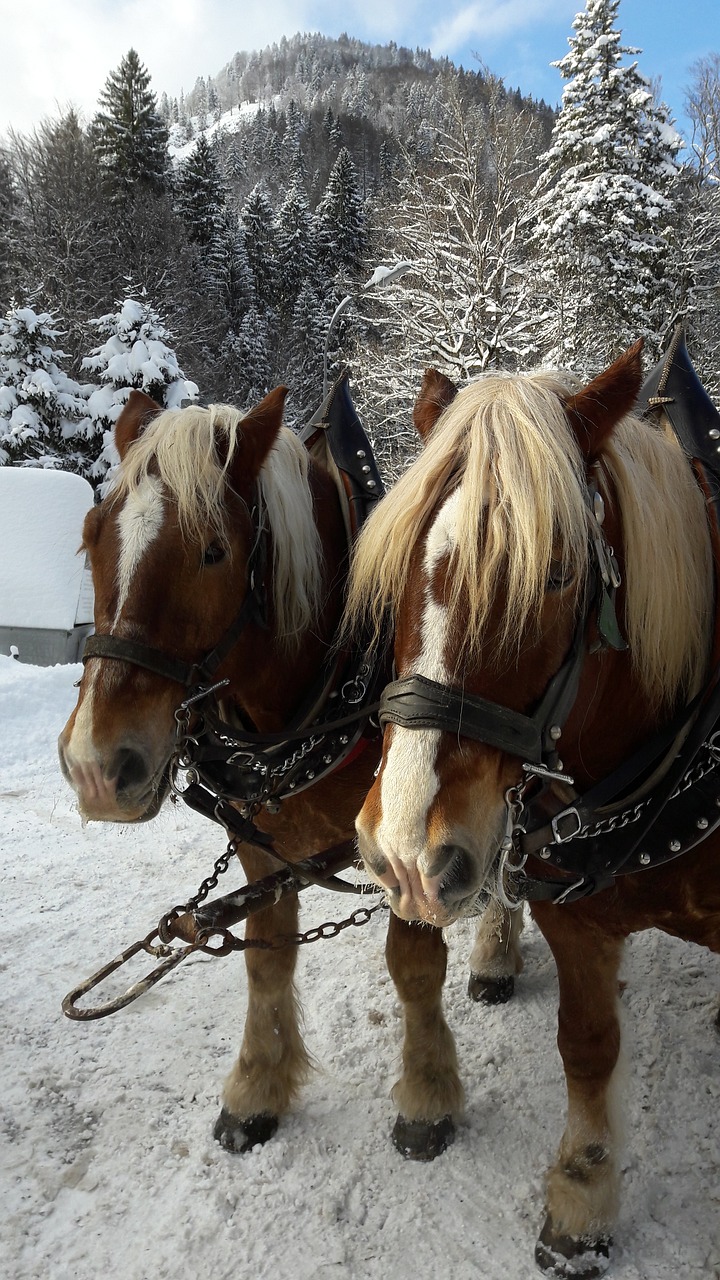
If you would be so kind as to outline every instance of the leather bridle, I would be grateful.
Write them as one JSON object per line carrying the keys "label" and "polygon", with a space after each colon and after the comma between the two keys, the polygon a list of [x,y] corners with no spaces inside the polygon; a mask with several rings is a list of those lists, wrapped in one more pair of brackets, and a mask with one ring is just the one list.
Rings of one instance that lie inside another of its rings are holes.
{"label": "leather bridle", "polygon": [[248,623],[253,622],[263,627],[267,627],[267,605],[264,582],[267,559],[267,535],[263,518],[260,490],[258,485],[255,503],[250,513],[254,532],[252,549],[248,558],[246,591],[238,612],[217,644],[198,660],[189,662],[172,656],[165,651],[110,633],[93,633],[86,641],[82,658],[83,664],[92,658],[107,658],[120,660],[150,671],[189,689],[214,684],[219,668],[235,646]]}

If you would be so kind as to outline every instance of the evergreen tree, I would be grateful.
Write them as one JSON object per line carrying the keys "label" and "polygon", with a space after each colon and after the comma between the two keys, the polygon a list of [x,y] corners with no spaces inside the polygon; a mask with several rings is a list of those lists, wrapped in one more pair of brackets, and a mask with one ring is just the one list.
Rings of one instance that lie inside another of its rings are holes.
{"label": "evergreen tree", "polygon": [[279,248],[274,213],[265,184],[261,181],[251,191],[242,210],[241,221],[245,251],[254,286],[255,299],[261,309],[276,310],[279,299]]}
{"label": "evergreen tree", "polygon": [[682,141],[670,126],[666,107],[655,104],[650,87],[634,63],[624,64],[622,58],[641,51],[620,45],[621,33],[615,28],[619,0],[587,0],[586,9],[575,17],[568,55],[555,64],[567,82],[549,150],[540,160],[542,176],[536,190],[535,248],[552,318],[542,337],[549,358],[589,373],[604,364],[641,335],[646,338],[650,359],[659,352],[667,325],[673,321],[667,303],[674,290],[669,274],[669,247],[676,232],[675,190],[679,173],[675,158]]}
{"label": "evergreen tree", "polygon": [[48,312],[38,314],[29,306],[12,308],[0,322],[0,463],[66,469],[86,475],[92,463],[92,444],[97,430],[87,416],[83,390],[61,367],[66,356],[55,344],[60,334],[54,317]]}
{"label": "evergreen tree", "polygon": [[132,388],[142,390],[164,408],[179,408],[183,399],[197,396],[197,385],[186,380],[170,344],[171,336],[150,304],[128,295],[115,312],[105,315],[91,323],[104,340],[82,363],[82,367],[93,373],[100,383],[88,396],[87,411],[97,433],[103,433],[103,448],[91,471],[93,480],[104,479],[109,468],[117,463],[117,456],[112,439],[112,430]]}
{"label": "evergreen tree", "polygon": [[344,272],[352,278],[358,276],[366,246],[365,217],[363,202],[360,193],[356,169],[347,147],[342,147],[331,171],[325,192],[317,210],[321,248],[330,274],[334,276],[339,272]]}
{"label": "evergreen tree", "polygon": [[216,148],[201,134],[192,152],[180,169],[177,182],[177,206],[186,227],[190,241],[198,246],[204,276],[211,291],[221,298],[230,307],[232,290],[233,256],[233,244],[228,222],[223,185],[220,178]]}
{"label": "evergreen tree", "polygon": [[158,111],[155,95],[150,91],[150,76],[133,48],[123,58],[117,70],[111,73],[100,96],[101,109],[94,119],[91,132],[94,146],[116,194],[127,194],[140,185],[159,192],[165,188],[168,162],[166,127]]}
{"label": "evergreen tree", "polygon": [[316,284],[318,274],[317,241],[315,225],[304,188],[297,178],[292,184],[278,213],[276,226],[277,236],[280,296],[283,315],[290,315],[305,281]]}

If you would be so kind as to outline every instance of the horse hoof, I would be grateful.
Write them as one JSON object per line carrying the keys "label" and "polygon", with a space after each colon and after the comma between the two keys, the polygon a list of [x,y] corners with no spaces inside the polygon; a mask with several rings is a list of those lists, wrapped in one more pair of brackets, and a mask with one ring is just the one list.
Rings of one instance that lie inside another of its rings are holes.
{"label": "horse hoof", "polygon": [[447,1115],[437,1122],[430,1122],[419,1120],[408,1120],[399,1114],[392,1132],[392,1139],[395,1146],[406,1159],[421,1161],[431,1161],[444,1152],[455,1139],[455,1126],[451,1116]]}
{"label": "horse hoof", "polygon": [[484,977],[478,974],[471,973],[468,985],[468,995],[473,1001],[493,1005],[508,1003],[514,993],[514,979],[512,975],[495,979]]}
{"label": "horse hoof", "polygon": [[557,1234],[552,1227],[551,1219],[547,1216],[535,1248],[535,1262],[546,1275],[564,1280],[592,1280],[605,1274],[610,1264],[610,1250],[613,1240],[608,1234],[594,1237],[575,1237]]}
{"label": "horse hoof", "polygon": [[266,1143],[276,1132],[279,1118],[268,1113],[264,1113],[244,1119],[232,1115],[226,1108],[222,1109],[213,1129],[213,1136],[225,1150],[238,1154],[244,1153],[257,1145]]}

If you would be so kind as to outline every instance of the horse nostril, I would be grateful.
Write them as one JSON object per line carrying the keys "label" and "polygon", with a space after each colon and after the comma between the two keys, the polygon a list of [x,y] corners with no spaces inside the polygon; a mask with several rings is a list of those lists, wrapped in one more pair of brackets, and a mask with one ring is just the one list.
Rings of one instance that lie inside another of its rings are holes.
{"label": "horse nostril", "polygon": [[459,892],[463,890],[471,883],[473,876],[473,870],[471,858],[467,851],[460,846],[450,845],[442,845],[436,852],[435,856],[425,875],[429,878],[435,878],[442,875],[441,895],[446,896],[449,890],[452,897],[454,892]]}
{"label": "horse nostril", "polygon": [[115,777],[117,793],[125,792],[141,786],[148,780],[148,770],[143,756],[137,751],[131,748],[122,748],[117,752],[113,762],[113,776]]}

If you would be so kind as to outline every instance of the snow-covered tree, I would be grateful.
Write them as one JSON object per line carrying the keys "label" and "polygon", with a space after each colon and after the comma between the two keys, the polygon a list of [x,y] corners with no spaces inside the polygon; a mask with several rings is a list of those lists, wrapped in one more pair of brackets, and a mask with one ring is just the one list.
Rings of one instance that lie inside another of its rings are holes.
{"label": "snow-covered tree", "polygon": [[650,358],[660,350],[667,327],[673,324],[670,301],[674,292],[671,249],[676,230],[677,153],[682,145],[663,104],[657,104],[635,61],[623,62],[626,56],[634,57],[640,50],[621,45],[621,32],[616,28],[619,0],[587,0],[586,7],[574,20],[569,52],[556,65],[567,83],[550,147],[540,161],[542,174],[536,189],[535,249],[545,298],[553,314],[542,335],[545,352],[552,360],[588,372],[598,368],[640,336],[645,337]]}
{"label": "snow-covered tree", "polygon": [[133,388],[142,390],[164,408],[179,408],[183,400],[197,397],[198,387],[185,378],[170,343],[172,337],[149,302],[127,295],[115,312],[107,314],[91,323],[103,340],[82,363],[82,367],[94,375],[100,384],[88,396],[87,411],[96,432],[103,434],[103,448],[91,472],[93,480],[103,480],[110,467],[116,464],[117,456],[112,439],[112,429]]}
{"label": "snow-covered tree", "polygon": [[682,223],[682,247],[684,254],[684,289],[678,310],[685,322],[693,358],[709,391],[720,401],[720,54],[715,53],[700,59],[691,68],[692,80],[687,92],[686,109],[692,125],[691,145],[695,164],[686,166],[683,174]]}
{"label": "snow-covered tree", "polygon": [[0,322],[0,465],[10,464],[65,469],[87,474],[91,466],[97,429],[87,414],[83,388],[62,369],[64,354],[56,344],[60,334],[55,317],[48,312],[38,313],[30,306],[13,307]]}
{"label": "snow-covered tree", "polygon": [[261,308],[274,310],[278,306],[279,296],[279,249],[273,208],[264,182],[260,182],[251,191],[242,210],[241,229],[247,260],[253,279],[256,301]]}
{"label": "snow-covered tree", "polygon": [[145,186],[157,191],[164,189],[168,164],[166,127],[159,113],[155,96],[150,89],[150,75],[132,47],[108,78],[99,99],[101,107],[92,124],[93,143],[114,189],[118,194],[131,192],[138,186]]}
{"label": "snow-covered tree", "polygon": [[335,275],[341,272],[352,278],[358,276],[366,245],[365,210],[360,192],[356,169],[347,147],[342,147],[331,171],[325,191],[317,210],[321,248],[330,274]]}
{"label": "snow-covered tree", "polygon": [[383,241],[377,240],[377,259],[386,262],[389,249],[395,259],[413,262],[416,268],[386,293],[369,293],[367,305],[375,327],[361,332],[352,363],[358,372],[359,399],[387,475],[396,474],[416,445],[406,410],[419,390],[423,369],[432,364],[461,384],[489,367],[512,368],[534,362],[529,299],[531,270],[522,233],[536,170],[537,134],[532,119],[509,103],[499,81],[494,81],[488,106],[468,104],[452,81],[447,84],[443,126],[439,127],[431,166],[406,153],[403,177],[396,180],[379,212],[378,223],[385,228]]}
{"label": "snow-covered tree", "polygon": [[220,176],[216,148],[201,133],[192,152],[179,170],[177,182],[177,206],[186,227],[190,241],[198,246],[204,274],[210,289],[229,304],[232,287],[232,259],[233,249],[225,201],[225,194]]}
{"label": "snow-covered tree", "polygon": [[286,197],[278,212],[276,226],[278,250],[279,284],[282,308],[285,314],[290,314],[305,282],[316,285],[318,273],[318,256],[316,227],[304,188],[299,180],[295,180],[290,187]]}

